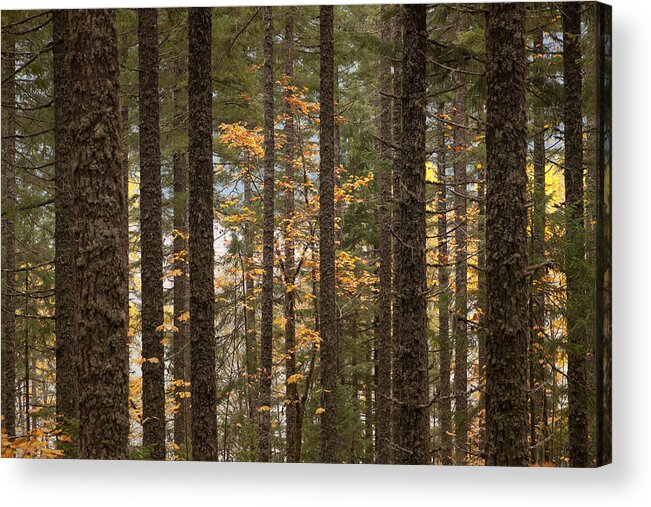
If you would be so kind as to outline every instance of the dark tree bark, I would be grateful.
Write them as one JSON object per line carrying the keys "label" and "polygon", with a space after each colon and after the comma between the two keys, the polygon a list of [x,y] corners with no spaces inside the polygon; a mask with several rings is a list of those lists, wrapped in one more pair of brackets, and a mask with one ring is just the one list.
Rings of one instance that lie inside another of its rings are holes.
{"label": "dark tree bark", "polygon": [[129,430],[128,389],[129,378],[127,338],[128,316],[128,267],[122,251],[126,246],[124,240],[126,236],[124,218],[127,201],[123,172],[124,166],[119,95],[119,70],[114,10],[70,10],[70,37],[68,61],[72,72],[70,139],[74,192],[75,231],[77,240],[75,263],[78,350],[80,358],[79,380],[80,396],[80,457],[90,459],[126,459]]}
{"label": "dark tree bark", "polygon": [[1,403],[2,427],[10,438],[16,435],[16,367],[15,358],[16,322],[15,282],[16,278],[15,241],[15,223],[14,216],[16,204],[15,186],[16,182],[16,80],[14,75],[16,63],[15,58],[16,45],[13,36],[3,28],[2,41],[2,75],[4,81],[2,85],[2,242],[2,334],[1,348],[2,372]]}
{"label": "dark tree bark", "polygon": [[264,184],[263,207],[263,275],[261,301],[261,362],[260,385],[258,404],[259,418],[259,460],[263,462],[271,462],[271,445],[270,441],[271,425],[271,398],[273,335],[273,279],[274,257],[274,187],[275,183],[274,164],[274,108],[273,85],[273,40],[272,7],[264,7],[264,81],[263,85],[264,103]]}
{"label": "dark tree bark", "polygon": [[596,411],[596,467],[611,463],[611,413],[610,386],[611,382],[610,367],[611,344],[610,301],[611,256],[610,249],[611,229],[610,218],[611,200],[609,190],[612,186],[610,180],[610,145],[611,83],[610,68],[607,64],[609,55],[610,46],[607,42],[611,35],[610,20],[612,8],[598,2],[595,6],[595,36],[597,47],[595,75],[597,80],[595,97],[596,107],[597,142],[596,147],[596,212],[596,275],[595,302],[596,308],[595,345]]}
{"label": "dark tree bark", "polygon": [[[454,417],[455,439],[455,465],[466,465],[468,445],[468,429],[469,425],[467,409],[467,365],[468,347],[467,324],[467,238],[468,234],[467,219],[467,187],[466,152],[467,148],[465,131],[464,127],[454,126],[453,131],[453,143],[455,154],[453,161],[454,178],[455,240],[455,283],[453,329],[455,354],[454,369],[454,386],[455,408]],[[466,90],[465,85],[458,81],[460,85],[455,102],[455,122],[459,125],[467,125],[466,104]]]}
{"label": "dark tree bark", "polygon": [[[122,301],[124,311],[126,315],[126,326],[128,331],[130,322],[129,289],[128,283],[130,271],[130,266],[129,253],[130,249],[129,212],[129,173],[130,175],[128,140],[131,125],[129,117],[129,106],[127,101],[128,89],[121,90],[120,115],[121,140],[123,148],[123,152],[121,172],[121,177],[122,187],[127,203],[121,211],[119,226],[120,238],[122,245],[119,250],[121,255],[120,264],[126,267],[127,277],[127,298]],[[129,48],[128,42],[122,46],[118,45],[118,60],[120,69],[125,64],[128,58]],[[78,326],[77,321],[74,325]]]}
{"label": "dark tree bark", "polygon": [[[68,128],[70,113],[70,74],[66,61],[69,35],[68,24],[68,11],[57,10],[53,12],[53,86],[55,99],[54,106],[55,178],[55,325],[56,347],[56,412],[63,431],[67,434],[73,433],[72,428],[79,417],[79,404],[77,355],[78,351],[75,327],[75,312],[76,308],[74,267],[75,245],[73,198],[73,176],[70,160],[70,142]],[[70,445],[64,447],[66,457],[74,457],[75,449]]]}
{"label": "dark tree bark", "polygon": [[605,329],[607,325],[605,314],[605,255],[606,250],[605,221],[605,179],[606,175],[605,166],[605,117],[604,113],[605,81],[605,7],[600,4],[595,4],[595,35],[596,47],[595,66],[596,84],[595,103],[597,136],[595,150],[596,179],[595,183],[596,219],[596,229],[595,248],[596,252],[595,283],[595,382],[595,412],[596,426],[595,463],[597,467],[603,466],[605,462],[604,455],[604,430],[605,426],[604,407],[604,355]]}
{"label": "dark tree bark", "polygon": [[[393,56],[393,87],[392,110],[392,140],[394,147],[402,143],[402,106],[401,102],[402,92],[402,64],[401,57],[403,21],[403,8],[399,3],[392,7],[395,13],[393,24],[393,40],[396,50]],[[398,386],[394,379],[396,366],[395,355],[398,344],[398,321],[397,321],[399,298],[395,288],[396,282],[398,261],[397,256],[397,242],[392,232],[392,302],[392,391],[391,426],[392,460],[393,458],[393,445],[398,426],[399,407],[396,402],[398,398]],[[393,152],[392,211],[391,225],[394,232],[398,230],[399,220],[398,210],[396,204],[396,198],[400,182],[400,167],[401,161],[400,150],[394,148]]]}
{"label": "dark tree bark", "polygon": [[524,4],[489,4],[487,8],[486,30],[487,108],[486,151],[487,155],[486,188],[487,355],[486,376],[486,464],[502,466],[527,466],[529,453],[527,442],[527,363],[528,309],[527,258],[526,159],[527,133],[525,94]]}
{"label": "dark tree bark", "polygon": [[333,6],[320,6],[320,157],[319,190],[320,208],[319,212],[320,292],[320,316],[322,405],[325,411],[321,416],[321,463],[338,463],[337,394],[337,353],[336,324],[337,314],[335,290],[335,241],[334,206],[335,164],[334,139],[335,135],[334,114],[334,44],[333,23],[334,19]]}
{"label": "dark tree bark", "polygon": [[[29,353],[34,346],[30,341],[28,320],[23,318],[23,331],[24,335],[23,344],[24,389],[24,408],[25,432],[28,436],[33,426],[35,429],[34,417],[31,413],[31,395],[33,386],[31,382],[31,377],[30,372],[34,370],[34,355]],[[28,270],[25,274],[25,281],[24,288],[25,294],[23,309],[23,315],[29,314],[29,299],[27,296],[29,289],[30,274]]]}
{"label": "dark tree bark", "polygon": [[[174,380],[183,384],[177,385],[175,391],[179,408],[174,415],[174,443],[183,449],[186,456],[189,450],[190,424],[190,400],[184,395],[178,394],[188,392],[188,387],[185,383],[190,381],[190,373],[187,361],[189,344],[187,314],[188,310],[188,273],[187,236],[188,232],[187,217],[187,203],[188,181],[187,158],[184,150],[180,146],[174,150],[172,163],[173,169],[174,204],[173,213],[174,238],[173,243],[173,268],[175,272],[173,290],[174,324],[176,328],[173,339],[173,354],[172,367]],[[185,59],[179,57],[175,69],[175,85],[173,91],[174,127],[179,130],[183,127],[184,105],[182,98],[182,87]]]}
{"label": "dark tree bark", "polygon": [[396,316],[397,322],[397,346],[394,350],[395,370],[394,380],[397,385],[397,430],[394,436],[395,446],[395,461],[399,464],[427,464],[429,459],[429,407],[427,322],[426,249],[425,224],[426,220],[425,169],[426,156],[425,135],[427,26],[426,21],[427,9],[425,5],[405,5],[403,16],[402,94],[402,121],[403,133],[400,143],[400,169],[399,184],[395,191],[398,216],[398,227],[396,231],[396,277],[395,284],[398,301]]}
{"label": "dark tree bark", "polygon": [[285,116],[284,132],[285,142],[284,148],[285,162],[285,191],[284,258],[285,281],[286,287],[284,298],[285,339],[286,411],[286,462],[300,462],[300,457],[297,452],[298,447],[297,440],[300,436],[297,430],[298,391],[294,376],[296,372],[296,359],[295,355],[296,341],[295,314],[295,293],[294,286],[296,278],[295,243],[294,237],[295,193],[296,178],[295,174],[294,145],[294,128],[293,111],[290,100],[292,93],[289,87],[292,83],[294,70],[294,43],[293,20],[294,9],[290,7],[285,19],[284,55],[285,61],[285,77],[286,83],[284,112]]}
{"label": "dark tree bark", "polygon": [[[391,460],[391,432],[392,404],[391,400],[392,322],[392,257],[391,253],[392,238],[391,231],[392,211],[391,207],[392,195],[392,155],[390,147],[391,137],[391,89],[390,63],[387,57],[382,56],[380,64],[380,104],[378,138],[379,156],[381,164],[380,185],[380,203],[378,211],[379,247],[379,262],[378,329],[376,411],[376,463],[388,464]],[[384,4],[381,8],[381,36],[383,44],[389,44],[391,39],[391,25],[387,16],[388,9]]]}
{"label": "dark tree bark", "polygon": [[[439,320],[438,324],[440,357],[440,379],[438,393],[440,397],[441,464],[446,465],[452,465],[452,434],[451,383],[451,357],[452,353],[450,340],[449,317],[449,287],[448,252],[447,217],[446,209],[447,205],[447,188],[446,157],[447,147],[445,135],[446,126],[444,122],[439,120],[436,126],[437,168],[437,178],[439,182],[437,200],[437,208],[438,218],[437,225],[438,247],[438,261],[440,265],[438,272],[439,297],[438,302]],[[445,112],[445,103],[440,103],[438,107],[439,119],[443,121]]]}
{"label": "dark tree bark", "polygon": [[161,183],[158,72],[158,22],[157,9],[138,9],[139,69],[139,121],[140,165],[140,208],[142,303],[142,370],[143,388],[142,397],[143,419],[143,445],[149,452],[150,460],[165,460],[165,396],[164,373],[164,351],[161,328],[163,324],[163,290],[162,277],[163,273]]}
{"label": "dark tree bark", "polygon": [[191,371],[192,424],[192,459],[199,461],[213,461],[217,459],[216,382],[214,311],[213,182],[212,147],[212,83],[211,79],[212,13],[211,8],[190,8],[188,19],[189,59],[188,89],[189,109],[189,230]]}
{"label": "dark tree bark", "polygon": [[612,397],[613,393],[612,382],[612,276],[612,141],[612,7],[600,3],[603,32],[603,81],[603,102],[600,114],[601,127],[603,131],[602,137],[604,153],[604,193],[603,240],[604,314],[604,361],[603,372],[604,378],[603,395],[604,399],[603,444],[603,460],[605,464],[612,462],[612,426],[613,414]]}
{"label": "dark tree bark", "polygon": [[570,467],[587,467],[589,462],[588,439],[588,404],[587,381],[587,329],[585,323],[585,245],[582,231],[583,227],[584,213],[582,119],[582,106],[581,93],[582,89],[580,37],[581,27],[581,4],[576,1],[561,5],[563,16],[563,48],[565,104],[564,108],[565,180],[566,245],[567,313],[568,394],[569,416],[569,443]]}

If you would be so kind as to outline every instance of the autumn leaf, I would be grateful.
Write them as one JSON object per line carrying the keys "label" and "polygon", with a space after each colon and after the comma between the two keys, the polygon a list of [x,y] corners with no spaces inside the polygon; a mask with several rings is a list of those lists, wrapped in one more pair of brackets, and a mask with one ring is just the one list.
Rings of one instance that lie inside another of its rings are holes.
{"label": "autumn leaf", "polygon": [[304,375],[299,373],[291,375],[289,378],[288,378],[286,383],[288,384],[292,384],[295,383],[304,378]]}

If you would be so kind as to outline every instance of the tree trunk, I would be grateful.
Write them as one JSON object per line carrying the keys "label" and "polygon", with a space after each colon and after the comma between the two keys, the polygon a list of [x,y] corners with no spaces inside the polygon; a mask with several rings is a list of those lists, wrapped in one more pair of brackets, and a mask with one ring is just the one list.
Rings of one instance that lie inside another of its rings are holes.
{"label": "tree trunk", "polygon": [[320,232],[319,241],[320,263],[320,314],[322,405],[325,411],[321,416],[321,463],[338,463],[337,398],[337,354],[336,325],[337,313],[335,293],[335,244],[334,203],[335,165],[334,138],[335,134],[334,115],[334,73],[333,6],[320,6],[320,123],[319,222]]}
{"label": "tree trunk", "polygon": [[[399,149],[393,149],[392,210],[391,226],[393,230],[392,235],[392,266],[393,270],[392,283],[392,374],[391,392],[392,396],[391,419],[391,446],[392,460],[394,452],[393,446],[397,432],[399,409],[396,401],[398,397],[398,386],[395,381],[396,369],[396,361],[395,357],[398,344],[398,319],[397,321],[399,299],[396,289],[396,282],[398,262],[397,255],[397,242],[394,234],[398,229],[399,218],[396,203],[401,171],[400,169],[401,157]],[[403,8],[399,3],[392,7],[395,13],[393,24],[393,40],[396,50],[393,56],[393,88],[392,111],[392,140],[394,147],[399,145],[402,141],[402,106],[401,102],[402,90],[401,56],[403,21]]]}
{"label": "tree trunk", "polygon": [[611,463],[611,401],[610,397],[611,375],[610,369],[611,343],[610,289],[611,273],[611,219],[610,215],[611,203],[610,191],[612,187],[611,182],[610,150],[611,142],[611,89],[610,68],[608,64],[610,46],[606,41],[611,35],[610,22],[611,8],[599,3],[595,5],[595,18],[597,51],[595,72],[597,80],[596,87],[596,116],[597,134],[596,157],[596,206],[597,214],[596,233],[596,285],[595,289],[596,307],[595,345],[596,411],[596,467]]}
{"label": "tree trunk", "polygon": [[70,137],[74,192],[75,231],[77,240],[75,283],[77,300],[80,404],[80,457],[88,459],[127,459],[129,426],[128,395],[129,378],[127,338],[128,316],[128,268],[124,253],[126,233],[124,219],[127,199],[123,173],[124,168],[119,93],[119,73],[115,11],[106,9],[70,11],[70,40],[68,60],[72,73]]}
{"label": "tree trunk", "polygon": [[[55,178],[55,325],[56,347],[56,407],[57,417],[62,426],[62,431],[68,435],[73,433],[72,429],[79,418],[79,404],[77,354],[78,350],[75,328],[75,312],[76,308],[74,271],[75,239],[74,227],[72,175],[70,160],[70,143],[68,129],[70,114],[70,74],[66,64],[69,37],[68,22],[68,11],[56,9],[53,13],[53,85],[55,100],[54,106]],[[71,444],[64,447],[65,457],[74,457],[75,449]]]}
{"label": "tree trunk", "polygon": [[426,91],[427,7],[423,5],[405,5],[403,16],[403,47],[402,64],[402,126],[405,134],[400,141],[400,167],[399,186],[395,189],[398,220],[396,251],[397,270],[395,283],[398,301],[396,317],[398,324],[397,347],[394,352],[396,370],[394,380],[398,387],[397,430],[394,436],[396,451],[396,464],[427,464],[429,457],[429,409],[427,321],[426,251],[426,210],[425,177],[426,145],[425,141],[426,119]]}
{"label": "tree trunk", "polygon": [[527,350],[528,322],[526,164],[527,132],[525,94],[526,90],[525,71],[524,4],[488,4],[486,30],[487,90],[486,151],[487,155],[486,192],[487,354],[486,377],[486,464],[501,466],[527,466],[529,453],[527,442]]}
{"label": "tree trunk", "polygon": [[[387,57],[381,57],[380,86],[380,107],[378,137],[379,156],[381,165],[380,184],[380,203],[378,213],[379,245],[379,265],[378,326],[376,416],[376,455],[377,463],[389,464],[391,460],[391,404],[391,369],[392,311],[391,307],[392,293],[392,263],[391,246],[392,242],[391,227],[392,176],[391,131],[390,64]],[[381,8],[381,37],[384,44],[389,44],[391,35],[391,27],[387,14],[388,9],[384,4]]]}
{"label": "tree trunk", "polygon": [[[25,426],[25,434],[30,435],[31,429],[36,427],[32,423],[35,418],[31,415],[31,397],[33,385],[31,381],[30,372],[34,370],[33,354],[30,356],[30,349],[34,347],[30,343],[28,319],[23,318],[23,330],[24,334],[23,347],[24,386],[25,394],[24,410]],[[27,296],[29,289],[29,284],[30,272],[26,270],[24,288],[25,294],[23,310],[23,315],[29,315],[29,299]]]}
{"label": "tree trunk", "polygon": [[272,347],[273,343],[273,278],[274,256],[274,114],[273,79],[273,40],[272,7],[264,7],[264,81],[263,85],[264,101],[264,161],[263,230],[263,275],[261,300],[261,371],[258,407],[260,421],[259,428],[259,460],[263,462],[271,461],[270,426],[271,418]]}
{"label": "tree trunk", "polygon": [[[130,278],[130,241],[129,200],[129,174],[130,174],[128,141],[131,124],[129,118],[129,106],[127,100],[129,93],[128,88],[121,91],[120,96],[121,100],[119,106],[121,136],[120,138],[123,149],[123,154],[120,174],[122,187],[126,202],[126,204],[121,211],[119,218],[119,227],[121,246],[118,253],[121,257],[119,261],[121,266],[125,266],[127,277],[127,296],[122,302],[122,308],[126,315],[126,321],[125,325],[128,333],[130,326],[130,303],[129,298],[130,294],[128,282]],[[130,43],[128,43],[123,46],[118,45],[118,61],[120,70],[127,62]],[[79,323],[75,321],[75,326],[78,327]],[[129,338],[127,334],[127,344],[129,342]]]}
{"label": "tree trunk", "polygon": [[568,399],[569,409],[569,443],[570,467],[587,467],[589,462],[588,435],[587,353],[587,331],[585,323],[585,248],[583,232],[584,206],[583,176],[582,109],[581,94],[582,90],[580,37],[581,27],[581,3],[572,2],[561,6],[563,13],[563,47],[565,103],[564,112],[565,172],[566,253],[567,307]]}
{"label": "tree trunk", "polygon": [[140,221],[141,243],[142,311],[142,372],[143,444],[151,460],[165,460],[165,396],[164,373],[164,348],[162,343],[163,307],[163,266],[161,209],[161,172],[160,149],[158,71],[158,26],[156,9],[138,9],[139,69],[139,120],[140,164]]}
{"label": "tree trunk", "polygon": [[285,31],[284,48],[286,89],[285,94],[285,122],[284,127],[285,143],[284,147],[285,155],[285,214],[284,237],[285,241],[284,262],[286,288],[284,298],[285,336],[286,404],[286,462],[300,462],[300,457],[297,453],[297,423],[298,395],[296,379],[292,379],[296,372],[296,360],[295,356],[296,340],[295,317],[295,292],[294,287],[296,276],[295,247],[294,233],[295,195],[295,188],[296,182],[294,162],[294,129],[293,110],[289,100],[292,94],[290,87],[293,79],[294,57],[293,8],[290,7],[285,20]]}
{"label": "tree trunk", "polygon": [[[173,269],[175,273],[173,291],[174,320],[173,355],[172,367],[174,380],[178,383],[175,388],[176,398],[179,407],[174,416],[174,443],[183,449],[183,456],[188,458],[190,430],[189,432],[190,418],[189,407],[190,401],[185,394],[189,388],[186,384],[191,376],[186,363],[188,343],[188,296],[187,211],[188,174],[186,152],[178,146],[173,153],[173,187],[174,192],[173,223],[174,230],[173,249]],[[182,101],[182,87],[185,59],[178,58],[175,68],[175,85],[173,91],[174,126],[178,131],[182,128],[184,113],[184,105]]]}
{"label": "tree trunk", "polygon": [[439,120],[436,126],[437,172],[437,178],[439,182],[437,205],[438,220],[437,225],[438,247],[438,261],[440,265],[438,272],[438,288],[439,292],[438,307],[439,320],[438,324],[440,357],[440,379],[438,393],[440,397],[440,405],[441,461],[444,466],[453,464],[452,455],[452,436],[451,381],[450,377],[451,367],[451,349],[449,323],[449,296],[448,287],[449,283],[448,256],[447,217],[446,209],[447,205],[447,185],[446,158],[447,146],[445,136],[446,125],[443,121],[445,113],[445,103],[440,103],[438,107]]}
{"label": "tree trunk", "polygon": [[1,346],[2,374],[2,386],[1,413],[3,418],[2,427],[10,438],[16,435],[16,368],[15,347],[16,333],[15,270],[16,266],[15,253],[15,223],[14,216],[16,204],[15,186],[16,182],[16,80],[14,74],[16,65],[15,56],[16,45],[12,35],[3,29],[2,40],[2,73],[4,82],[2,86],[2,230],[2,338]]}
{"label": "tree trunk", "polygon": [[[455,438],[455,465],[466,465],[468,446],[467,381],[467,364],[468,348],[467,325],[467,237],[468,233],[467,220],[467,186],[466,153],[467,148],[464,127],[454,126],[453,131],[453,145],[455,153],[453,161],[454,178],[455,240],[455,282],[453,330],[455,355],[454,368],[454,386],[455,408],[454,418]],[[465,125],[467,121],[465,101],[466,90],[465,85],[460,83],[455,102],[455,122],[459,125]]]}
{"label": "tree trunk", "polygon": [[212,8],[190,8],[188,18],[189,59],[188,89],[189,107],[189,229],[191,372],[192,424],[192,459],[199,461],[213,461],[217,459],[216,383],[215,361],[214,292],[213,174],[212,155],[212,83],[211,78]]}

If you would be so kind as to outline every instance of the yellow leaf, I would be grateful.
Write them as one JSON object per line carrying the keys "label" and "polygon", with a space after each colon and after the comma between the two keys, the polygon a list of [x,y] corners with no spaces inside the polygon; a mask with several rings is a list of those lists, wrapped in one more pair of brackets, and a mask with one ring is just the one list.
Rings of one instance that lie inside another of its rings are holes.
{"label": "yellow leaf", "polygon": [[152,357],[147,359],[146,358],[146,362],[152,363],[153,364],[157,364],[159,363],[159,359],[156,357]]}
{"label": "yellow leaf", "polygon": [[288,384],[292,384],[295,383],[304,378],[304,375],[299,373],[292,375],[288,378],[286,383]]}
{"label": "yellow leaf", "polygon": [[430,183],[436,182],[436,171],[434,166],[430,161],[426,161],[426,181]]}
{"label": "yellow leaf", "polygon": [[258,408],[258,412],[268,412],[272,409],[271,408],[270,406],[263,405],[265,406],[261,406]]}
{"label": "yellow leaf", "polygon": [[315,411],[315,415],[319,415],[325,412],[326,410],[326,409],[322,407],[318,407]]}
{"label": "yellow leaf", "polygon": [[178,320],[182,322],[187,321],[190,317],[189,311],[186,311],[184,312],[178,316]]}

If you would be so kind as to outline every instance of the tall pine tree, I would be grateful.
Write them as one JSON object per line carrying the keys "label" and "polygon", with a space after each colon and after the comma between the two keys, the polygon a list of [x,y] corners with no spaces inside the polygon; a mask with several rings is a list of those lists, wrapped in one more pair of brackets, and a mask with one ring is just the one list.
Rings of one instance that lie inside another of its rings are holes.
{"label": "tall pine tree", "polygon": [[487,354],[486,377],[486,464],[502,466],[526,466],[529,458],[527,439],[527,353],[528,319],[526,167],[527,129],[525,99],[526,82],[525,77],[524,6],[520,4],[488,4],[486,16],[486,72],[487,86],[486,147],[486,273],[487,277],[486,340]]}
{"label": "tall pine tree", "polygon": [[123,219],[127,204],[123,173],[124,168],[119,93],[119,74],[115,12],[107,9],[70,11],[69,67],[75,70],[72,75],[70,138],[74,193],[75,232],[77,236],[75,284],[78,316],[77,333],[80,362],[79,378],[80,396],[80,457],[88,459],[126,459],[129,428],[128,397],[128,360],[127,337],[128,266],[123,252],[125,235]]}
{"label": "tall pine tree", "polygon": [[425,140],[426,70],[427,32],[427,7],[423,5],[405,5],[403,16],[403,48],[410,48],[402,53],[402,86],[401,111],[403,134],[400,140],[400,160],[398,184],[395,195],[398,216],[396,250],[396,266],[395,289],[398,300],[396,313],[397,327],[394,380],[397,386],[396,415],[397,425],[394,437],[395,449],[395,462],[399,464],[426,464],[430,458],[429,447],[429,402],[427,323],[426,247]]}
{"label": "tall pine tree", "polygon": [[321,461],[325,463],[338,463],[337,401],[337,354],[336,325],[337,313],[335,293],[335,229],[334,224],[335,154],[334,81],[334,6],[320,6],[320,136],[319,207],[320,299],[320,315],[322,407],[326,411],[321,414]]}
{"label": "tall pine tree", "polygon": [[263,226],[263,271],[261,327],[261,362],[260,391],[258,401],[258,408],[260,420],[259,429],[259,461],[267,462],[271,461],[271,444],[270,440],[271,424],[271,398],[273,339],[273,280],[274,258],[274,190],[275,182],[274,165],[275,161],[274,124],[273,67],[273,38],[272,7],[264,7],[264,70],[263,74],[264,114],[264,188],[263,205],[264,209]]}
{"label": "tall pine tree", "polygon": [[568,394],[569,414],[569,443],[570,465],[574,467],[587,467],[589,458],[588,447],[588,439],[587,346],[587,330],[585,322],[585,248],[583,232],[584,208],[584,188],[582,109],[581,93],[582,89],[580,36],[581,30],[581,3],[571,2],[561,6],[563,17],[564,104],[565,184],[567,309]]}
{"label": "tall pine tree", "polygon": [[162,278],[163,266],[161,210],[161,177],[158,66],[159,62],[158,45],[158,14],[156,9],[138,9],[139,64],[139,119],[140,163],[140,214],[142,298],[142,358],[143,394],[142,398],[143,414],[143,445],[147,450],[151,459],[162,461],[165,457],[165,404],[164,351],[162,342],[163,308],[163,289]]}
{"label": "tall pine tree", "polygon": [[188,130],[189,148],[189,236],[190,302],[192,435],[192,459],[198,461],[212,461],[217,459],[216,377],[214,313],[215,299],[214,285],[213,180],[212,147],[212,81],[211,76],[212,8],[190,8],[188,18],[188,78],[189,126]]}

